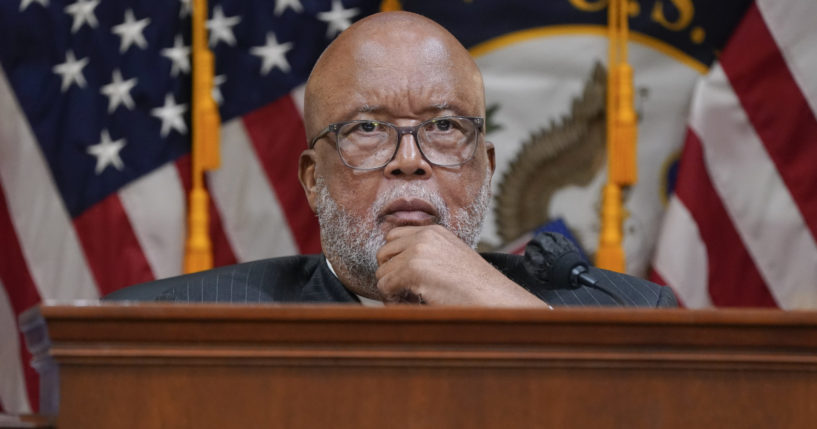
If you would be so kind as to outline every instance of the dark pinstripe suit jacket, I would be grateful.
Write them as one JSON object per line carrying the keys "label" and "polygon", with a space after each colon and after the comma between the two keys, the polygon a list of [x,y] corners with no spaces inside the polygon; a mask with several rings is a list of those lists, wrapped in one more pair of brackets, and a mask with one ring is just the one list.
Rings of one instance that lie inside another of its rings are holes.
{"label": "dark pinstripe suit jacket", "polygon": [[[355,295],[349,292],[330,271],[322,255],[308,255],[267,259],[214,269],[198,273],[159,280],[122,289],[106,296],[105,300],[147,300],[193,302],[320,302],[353,303],[359,302]],[[483,257],[508,277],[553,306],[611,306],[620,305],[608,293],[616,296],[624,305],[650,307],[676,307],[677,303],[671,289],[638,278],[592,267],[591,272],[599,282],[599,286],[609,293],[586,287],[571,289],[567,287],[547,288],[524,269],[522,256],[486,253]]]}

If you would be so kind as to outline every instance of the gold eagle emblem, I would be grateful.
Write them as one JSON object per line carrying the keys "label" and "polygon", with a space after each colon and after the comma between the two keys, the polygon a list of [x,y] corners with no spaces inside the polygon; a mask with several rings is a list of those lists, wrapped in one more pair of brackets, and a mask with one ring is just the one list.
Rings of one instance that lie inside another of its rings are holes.
{"label": "gold eagle emblem", "polygon": [[581,95],[573,100],[570,114],[532,133],[501,178],[495,198],[495,212],[498,234],[505,244],[548,222],[549,204],[556,191],[567,186],[587,186],[605,164],[606,149],[605,132],[606,69],[598,61],[594,66]]}

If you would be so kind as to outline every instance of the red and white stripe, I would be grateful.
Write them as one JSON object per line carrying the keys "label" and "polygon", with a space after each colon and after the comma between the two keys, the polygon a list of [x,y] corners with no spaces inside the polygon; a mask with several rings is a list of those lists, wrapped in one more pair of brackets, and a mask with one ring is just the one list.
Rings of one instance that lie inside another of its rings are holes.
{"label": "red and white stripe", "polygon": [[[22,342],[16,326],[16,310],[11,304],[10,297],[6,294],[4,282],[0,281],[0,338],[5,339],[0,352],[0,394],[2,409],[23,413],[31,413],[30,402],[25,388],[26,376],[23,365],[25,356],[21,347]],[[36,380],[35,376],[32,381]]]}
{"label": "red and white stripe", "polygon": [[[181,273],[186,224],[187,191],[190,187],[190,158],[186,155],[133,182],[73,219],[66,210],[33,134],[4,75],[0,69],[0,192],[0,240],[3,244],[0,267],[0,410],[13,413],[25,413],[37,410],[37,376],[28,363],[30,358],[16,325],[18,315],[42,300],[93,299],[125,286]],[[219,265],[295,253],[314,253],[320,251],[317,223],[301,191],[296,174],[298,156],[306,146],[300,106],[304,90],[300,89],[248,115],[222,125],[222,168],[208,174],[207,182],[211,195],[210,214],[215,264]]]}
{"label": "red and white stripe", "polygon": [[723,306],[776,306],[787,309],[817,307],[817,168],[817,63],[817,34],[812,26],[817,16],[817,3],[811,0],[787,1],[759,0],[750,8],[725,48],[719,62],[699,84],[693,96],[688,135],[682,157],[674,196],[663,225],[654,260],[655,277],[672,286],[688,307]]}

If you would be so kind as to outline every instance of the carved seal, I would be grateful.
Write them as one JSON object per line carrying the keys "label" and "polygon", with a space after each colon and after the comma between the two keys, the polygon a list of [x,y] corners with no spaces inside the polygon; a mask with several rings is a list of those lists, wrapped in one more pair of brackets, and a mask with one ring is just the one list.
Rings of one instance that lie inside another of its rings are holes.
{"label": "carved seal", "polygon": [[548,219],[550,201],[556,191],[567,186],[586,186],[605,164],[606,156],[605,133],[606,70],[600,63],[596,63],[581,95],[573,100],[570,114],[532,133],[500,180],[495,198],[495,211],[498,235],[506,243],[546,223]]}

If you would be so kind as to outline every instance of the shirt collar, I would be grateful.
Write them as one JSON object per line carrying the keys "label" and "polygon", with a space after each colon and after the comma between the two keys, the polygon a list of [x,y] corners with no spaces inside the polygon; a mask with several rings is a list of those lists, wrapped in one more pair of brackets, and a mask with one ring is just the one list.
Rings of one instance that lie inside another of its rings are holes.
{"label": "shirt collar", "polygon": [[[384,303],[381,301],[369,298],[356,294],[355,295],[363,306],[372,307],[383,307]],[[331,263],[328,258],[324,258],[328,267],[330,271],[335,277],[339,279]]]}

